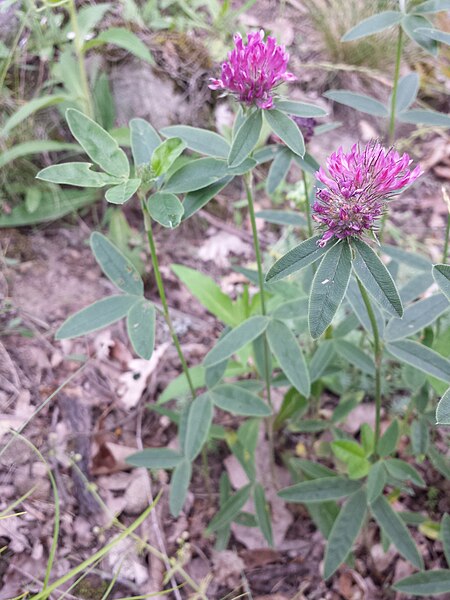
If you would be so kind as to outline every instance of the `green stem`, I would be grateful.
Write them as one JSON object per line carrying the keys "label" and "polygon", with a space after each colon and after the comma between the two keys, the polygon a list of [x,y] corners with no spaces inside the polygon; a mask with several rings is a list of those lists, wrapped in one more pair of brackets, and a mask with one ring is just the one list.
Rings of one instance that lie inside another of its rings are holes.
{"label": "green stem", "polygon": [[69,0],[67,8],[69,13],[70,20],[74,35],[74,45],[78,63],[80,79],[83,92],[83,101],[85,106],[86,114],[90,117],[94,117],[94,112],[92,100],[86,69],[83,47],[83,40],[80,32],[75,2],[75,0]]}
{"label": "green stem", "polygon": [[305,207],[307,219],[308,234],[311,238],[313,235],[313,225],[311,215],[311,210],[308,185],[306,175],[304,170],[302,168],[302,178],[304,186],[305,196]]}
{"label": "green stem", "polygon": [[390,145],[393,145],[395,138],[395,130],[396,108],[397,97],[399,76],[400,74],[400,66],[401,62],[402,46],[403,31],[400,25],[398,29],[398,34],[396,54],[396,61],[395,66],[393,86],[391,100],[390,116],[389,131],[389,141]]}
{"label": "green stem", "polygon": [[[266,315],[266,309],[264,293],[264,278],[262,266],[262,261],[255,214],[253,196],[253,174],[250,172],[243,177],[245,186],[253,237],[253,241],[257,265],[259,288],[261,308],[262,315]],[[271,388],[270,355],[267,339],[264,333],[264,374],[267,402],[272,409]],[[266,421],[266,429],[270,448],[272,477],[274,482],[276,481],[275,464],[274,439],[273,421],[271,416]]]}
{"label": "green stem", "polygon": [[377,456],[378,443],[380,438],[381,406],[382,406],[381,387],[381,377],[382,349],[377,322],[368,294],[361,282],[357,279],[358,286],[370,320],[373,334],[374,359],[376,371],[375,372],[375,404],[376,408],[375,423],[374,450],[374,456]]}
{"label": "green stem", "polygon": [[193,398],[197,395],[193,384],[187,363],[184,357],[178,337],[174,329],[170,314],[162,278],[159,266],[154,238],[153,236],[151,218],[147,210],[143,201],[141,200],[142,211],[143,211],[145,227],[151,254],[151,258],[156,282],[163,309],[163,314],[176,349]]}
{"label": "green stem", "polygon": [[442,263],[446,263],[447,261],[449,247],[450,229],[450,205],[447,220],[446,230],[445,234],[444,245],[442,260]]}

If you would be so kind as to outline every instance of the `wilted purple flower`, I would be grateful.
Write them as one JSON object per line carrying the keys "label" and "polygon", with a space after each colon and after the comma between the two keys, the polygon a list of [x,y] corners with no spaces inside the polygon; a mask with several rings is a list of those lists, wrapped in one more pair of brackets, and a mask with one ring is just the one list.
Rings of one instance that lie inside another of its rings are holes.
{"label": "wilted purple flower", "polygon": [[334,236],[339,239],[354,236],[360,237],[366,230],[374,231],[387,201],[397,192],[417,179],[423,173],[419,165],[412,170],[408,168],[412,161],[407,153],[401,156],[392,148],[386,149],[377,142],[371,142],[362,148],[357,144],[346,154],[341,147],[327,159],[328,176],[321,167],[315,176],[327,187],[317,190],[313,217],[315,221],[326,228],[319,244],[322,248]]}
{"label": "wilted purple flower", "polygon": [[272,91],[282,83],[296,80],[294,75],[286,70],[289,56],[284,47],[277,44],[275,38],[268,36],[264,43],[264,30],[253,33],[247,33],[248,41],[245,45],[240,34],[234,35],[235,49],[228,53],[228,60],[222,64],[221,79],[211,78],[209,87],[214,90],[221,89],[232,94],[241,102],[247,105],[255,105],[262,109],[269,109],[273,107],[273,98]]}
{"label": "wilted purple flower", "polygon": [[290,116],[296,123],[301,130],[304,138],[305,143],[309,143],[314,135],[314,131],[317,124],[317,120],[313,118],[294,116]]}

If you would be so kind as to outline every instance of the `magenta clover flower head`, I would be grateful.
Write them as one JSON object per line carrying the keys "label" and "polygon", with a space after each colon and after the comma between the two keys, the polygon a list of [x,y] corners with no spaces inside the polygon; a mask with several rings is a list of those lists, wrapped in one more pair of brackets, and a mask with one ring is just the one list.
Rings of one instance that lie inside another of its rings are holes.
{"label": "magenta clover flower head", "polygon": [[317,179],[324,184],[325,188],[318,189],[316,193],[316,201],[313,206],[313,219],[326,230],[317,244],[323,248],[332,237],[343,239],[350,237],[360,237],[367,231],[376,232],[380,216],[384,213],[387,200],[406,186],[412,183],[423,173],[419,165],[412,170],[408,167],[412,161],[407,153],[401,155],[392,148],[386,149],[380,143],[372,141],[362,148],[356,143],[347,154],[341,147],[327,159],[328,176],[322,167],[316,174]]}
{"label": "magenta clover flower head", "polygon": [[277,44],[274,37],[268,36],[264,43],[264,30],[247,34],[248,40],[246,45],[239,33],[234,36],[235,48],[228,55],[228,60],[222,64],[220,79],[211,78],[209,87],[214,90],[221,89],[233,95],[241,102],[249,106],[254,105],[262,109],[269,109],[273,107],[273,90],[282,83],[296,80],[295,76],[286,70],[289,56],[284,47]]}

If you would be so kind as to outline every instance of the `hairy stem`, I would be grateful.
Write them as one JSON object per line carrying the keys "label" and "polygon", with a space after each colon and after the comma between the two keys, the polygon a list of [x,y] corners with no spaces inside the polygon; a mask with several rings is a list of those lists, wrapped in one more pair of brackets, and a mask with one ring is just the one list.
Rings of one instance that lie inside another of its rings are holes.
{"label": "hairy stem", "polygon": [[69,0],[67,8],[68,8],[71,26],[74,34],[74,45],[78,63],[80,79],[83,91],[83,98],[86,114],[90,117],[94,117],[94,112],[92,100],[86,69],[83,47],[83,40],[80,32],[75,2],[75,0]]}
{"label": "hairy stem", "polygon": [[305,172],[302,168],[302,178],[304,186],[305,198],[305,208],[307,220],[307,225],[309,238],[313,236],[313,226],[311,214],[311,209],[309,195],[309,188]]}
{"label": "hairy stem", "polygon": [[375,422],[374,451],[374,456],[377,457],[378,448],[378,444],[380,437],[380,426],[382,401],[381,392],[381,376],[382,354],[382,347],[380,341],[379,331],[375,316],[369,296],[359,279],[357,279],[358,286],[370,320],[373,334],[373,344],[375,368],[375,405],[376,409]]}

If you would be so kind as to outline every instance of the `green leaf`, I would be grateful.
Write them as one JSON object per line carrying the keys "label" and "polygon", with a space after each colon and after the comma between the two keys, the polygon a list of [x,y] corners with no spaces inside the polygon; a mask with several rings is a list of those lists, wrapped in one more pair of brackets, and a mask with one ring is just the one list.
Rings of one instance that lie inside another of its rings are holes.
{"label": "green leaf", "polygon": [[280,320],[303,319],[307,319],[308,303],[308,298],[306,297],[289,301],[280,305],[275,309],[273,313],[273,317]]}
{"label": "green leaf", "polygon": [[341,477],[325,477],[302,482],[281,490],[278,494],[283,499],[288,502],[313,503],[339,499],[350,495],[360,489],[360,483]]}
{"label": "green leaf", "polygon": [[275,109],[265,110],[264,115],[266,121],[273,132],[276,135],[296,154],[302,157],[305,153],[305,146],[302,133],[296,123],[289,117],[279,110]]}
{"label": "green leaf", "polygon": [[[185,373],[181,373],[179,376],[171,380],[158,399],[158,404],[163,404],[171,400],[185,397],[191,395],[190,387],[187,379]],[[203,366],[197,365],[189,369],[189,374],[194,387],[196,389],[200,388],[205,386],[205,370]]]}
{"label": "green leaf", "polygon": [[307,223],[305,218],[299,213],[283,210],[271,210],[263,210],[256,213],[255,216],[258,218],[264,219],[266,222],[281,225],[288,225],[292,226],[297,227],[305,226]]}
{"label": "green leaf", "polygon": [[433,266],[433,277],[436,282],[439,286],[442,291],[450,301],[450,265],[444,264],[437,264]]}
{"label": "green leaf", "polygon": [[168,172],[175,161],[182,153],[186,146],[185,142],[178,138],[169,138],[163,142],[154,150],[150,161],[152,172],[156,177],[158,177]]}
{"label": "green leaf", "polygon": [[[301,169],[307,173],[309,173],[314,176],[317,171],[319,170],[320,166],[314,158],[307,152],[304,153],[306,154],[302,157],[298,155],[294,154],[292,155],[295,162],[299,165]],[[315,131],[316,134],[316,128]]]}
{"label": "green leaf", "polygon": [[367,459],[365,450],[354,441],[346,440],[339,440],[331,443],[331,448],[336,457],[347,465],[349,475],[351,479],[358,479],[367,475],[370,469],[370,463]]}
{"label": "green leaf", "polygon": [[415,14],[430,14],[437,13],[443,11],[450,10],[450,0],[428,0],[423,2],[412,8],[411,12]]}
{"label": "green leaf", "polygon": [[220,529],[234,520],[237,516],[249,498],[252,486],[249,484],[242,488],[232,496],[231,495],[211,521],[208,526],[205,533],[207,535]]}
{"label": "green leaf", "polygon": [[311,382],[315,382],[322,377],[335,354],[333,341],[329,340],[323,340],[319,345],[311,360],[310,367],[310,374]]}
{"label": "green leaf", "polygon": [[353,239],[352,244],[356,254],[353,263],[353,267],[356,274],[365,288],[372,296],[386,311],[395,316],[403,317],[403,306],[394,282],[388,270],[370,246],[361,240]]}
{"label": "green leaf", "polygon": [[366,354],[356,345],[345,340],[340,339],[334,341],[336,352],[338,355],[342,355],[350,364],[355,366],[363,372],[372,375],[375,373],[375,364],[372,358]]}
{"label": "green leaf", "polygon": [[[396,113],[404,111],[415,101],[419,90],[420,80],[418,74],[413,72],[401,77],[398,83],[395,108]],[[392,94],[388,103],[391,104]]]}
{"label": "green leaf", "polygon": [[382,529],[397,549],[401,555],[419,569],[423,569],[423,561],[411,536],[407,528],[399,516],[391,507],[385,497],[381,495],[370,505],[372,514]]}
{"label": "green leaf", "polygon": [[310,117],[320,117],[327,116],[327,111],[322,108],[312,104],[301,102],[286,100],[279,100],[275,102],[275,108],[282,112],[287,114],[296,116],[309,118]]}
{"label": "green leaf", "polygon": [[0,132],[0,137],[6,137],[11,131],[14,128],[32,114],[38,111],[62,102],[67,100],[67,96],[61,95],[48,95],[28,101],[9,117],[4,124]]}
{"label": "green leaf", "polygon": [[329,90],[322,95],[331,100],[355,109],[361,112],[380,117],[388,117],[389,113],[386,107],[380,102],[366,95],[360,94],[345,90]]}
{"label": "green leaf", "polygon": [[450,127],[450,116],[446,114],[435,111],[429,110],[416,109],[402,112],[397,115],[399,121],[407,123],[418,124],[441,127]]}
{"label": "green leaf", "polygon": [[450,425],[450,389],[449,387],[441,398],[437,406],[436,413],[436,424],[441,425]]}
{"label": "green leaf", "polygon": [[185,459],[177,465],[174,470],[171,479],[169,497],[169,506],[171,514],[175,519],[179,515],[186,500],[188,490],[192,475],[192,465],[187,458]]}
{"label": "green leaf", "polygon": [[136,467],[142,467],[150,469],[171,469],[176,467],[185,460],[182,455],[178,452],[169,448],[147,448],[126,458],[126,463]]}
{"label": "green leaf", "polygon": [[308,398],[310,394],[310,383],[309,374],[304,355],[295,337],[287,326],[283,322],[272,320],[267,328],[267,338],[271,349],[284,373],[292,385],[302,394]]}
{"label": "green leaf", "polygon": [[214,158],[202,158],[191,161],[175,171],[164,186],[164,191],[176,193],[185,193],[200,190],[212,184],[218,183],[226,177],[228,171],[226,162],[222,160]]}
{"label": "green leaf", "polygon": [[419,343],[409,340],[403,340],[386,344],[386,348],[395,358],[447,383],[450,381],[450,361],[438,353]]}
{"label": "green leaf", "polygon": [[[366,331],[373,336],[372,326],[368,315],[367,310],[362,298],[357,282],[354,279],[350,281],[347,291],[346,297],[357,318]],[[379,310],[378,305],[373,303],[372,305],[372,309],[375,315],[377,326],[381,337],[383,335],[385,326],[385,321],[380,309]]]}
{"label": "green leaf", "polygon": [[398,421],[395,418],[390,424],[379,440],[378,445],[377,451],[380,456],[383,457],[389,456],[395,452],[400,433]]}
{"label": "green leaf", "polygon": [[[92,31],[102,19],[106,12],[108,12],[111,8],[111,3],[103,3],[97,5],[89,6],[85,6],[78,10],[77,16],[80,39],[85,39]],[[71,23],[68,23],[64,31],[66,37],[72,30]]]}
{"label": "green leaf", "polygon": [[148,300],[141,298],[130,309],[127,316],[127,334],[135,351],[142,359],[150,360],[154,349],[155,333],[155,319],[156,317],[154,305]]}
{"label": "green leaf", "polygon": [[135,56],[154,66],[154,61],[152,56],[146,45],[136,34],[124,28],[118,27],[110,27],[93,40],[94,44],[100,43],[108,43],[117,46],[126,50]]}
{"label": "green leaf", "polygon": [[277,281],[286,277],[304,268],[310,264],[316,261],[329,251],[332,246],[327,246],[323,248],[318,246],[317,242],[321,239],[321,235],[316,235],[299,244],[278,260],[272,266],[266,276],[266,281]]}
{"label": "green leaf", "polygon": [[336,244],[326,253],[319,266],[313,280],[311,290],[309,305],[309,313],[308,317],[311,336],[315,339],[320,337],[331,323],[345,295],[350,277],[352,264],[351,259],[351,253],[349,245],[344,241]]}
{"label": "green leaf", "polygon": [[372,465],[368,474],[367,483],[367,496],[368,502],[372,503],[382,494],[387,481],[387,475],[385,467],[383,461],[378,461]]}
{"label": "green leaf", "polygon": [[236,352],[260,336],[266,329],[270,321],[267,317],[261,316],[254,316],[247,320],[227,334],[224,338],[220,339],[204,359],[203,363],[205,367],[212,366],[230,357]]}
{"label": "green leaf", "polygon": [[430,440],[428,424],[422,417],[413,421],[411,425],[410,437],[412,450],[414,455],[419,458],[425,456],[427,454]]}
{"label": "green leaf", "polygon": [[228,185],[233,178],[233,176],[229,176],[224,178],[223,178],[216,182],[201,189],[189,192],[186,195],[183,202],[184,212],[182,221],[186,220],[202,208],[222,190]]}
{"label": "green leaf", "polygon": [[226,159],[229,155],[230,145],[223,137],[216,133],[208,130],[189,126],[179,125],[175,125],[164,128],[160,130],[163,135],[168,138],[174,137],[181,138],[186,144],[188,148],[197,152],[208,156],[222,158]]}
{"label": "green leaf", "polygon": [[91,169],[92,163],[77,162],[48,166],[37,173],[36,178],[53,183],[71,185],[79,187],[87,187],[100,188],[110,184],[116,184],[121,181],[105,173],[93,171]]}
{"label": "green leaf", "polygon": [[139,118],[135,118],[129,121],[131,137],[131,145],[134,163],[135,163],[136,167],[143,165],[149,165],[154,151],[162,143],[161,139],[155,129],[146,120]]}
{"label": "green leaf", "polygon": [[58,340],[65,339],[69,339],[81,336],[106,327],[126,316],[130,308],[139,298],[127,295],[115,295],[98,301],[70,316],[61,326],[57,331],[54,338]]}
{"label": "green leaf", "polygon": [[124,151],[119,148],[118,144],[111,135],[91,119],[76,109],[68,109],[66,112],[66,119],[72,134],[77,140],[94,163],[98,165],[109,174],[119,178],[128,178],[130,172],[128,160]]}
{"label": "green leaf", "polygon": [[292,152],[287,147],[283,146],[278,150],[270,167],[266,182],[266,190],[269,195],[274,194],[277,188],[285,178],[289,170],[292,159]]}
{"label": "green leaf", "polygon": [[262,111],[258,109],[247,116],[239,128],[233,140],[228,159],[228,163],[230,167],[236,167],[242,163],[249,156],[259,140],[262,126]]}
{"label": "green leaf", "polygon": [[428,259],[420,255],[404,250],[397,246],[383,244],[381,247],[382,252],[386,254],[398,262],[403,263],[410,268],[415,270],[429,272],[432,265]]}
{"label": "green leaf", "polygon": [[115,204],[123,204],[131,198],[136,192],[139,188],[141,184],[141,179],[137,178],[138,179],[131,179],[119,185],[109,188],[106,192],[105,197],[108,202]]}
{"label": "green leaf", "polygon": [[389,342],[408,337],[420,331],[432,323],[450,307],[449,300],[442,294],[437,294],[414,303],[406,308],[402,319],[398,318],[391,319],[388,324],[385,331],[385,339]]}
{"label": "green leaf", "polygon": [[165,192],[157,192],[150,196],[147,201],[147,208],[152,218],[163,226],[169,228],[174,229],[180,224],[184,210],[182,204],[176,195]]}
{"label": "green leaf", "polygon": [[198,455],[207,439],[212,421],[213,415],[213,405],[209,394],[205,393],[195,398],[190,405],[187,422],[184,446],[184,453],[187,459],[192,462]]}
{"label": "green leaf", "polygon": [[98,232],[93,232],[90,238],[90,246],[96,260],[103,272],[111,281],[114,285],[126,293],[138,296],[142,296],[144,292],[144,284],[138,272],[131,262],[127,259],[119,249],[103,235]]}
{"label": "green leaf", "polygon": [[411,39],[425,50],[435,56],[437,55],[438,47],[437,42],[417,31],[419,28],[432,28],[431,22],[422,16],[416,15],[405,15],[402,20],[401,25],[403,30]]}
{"label": "green leaf", "polygon": [[259,483],[256,483],[254,489],[254,501],[258,525],[265,538],[271,547],[273,545],[273,540],[271,520],[266,499],[264,489]]}
{"label": "green leaf", "polygon": [[367,501],[365,489],[363,487],[352,494],[344,504],[341,509],[332,527],[326,548],[324,560],[324,579],[329,579],[346,559],[351,550],[364,522],[367,511]]}
{"label": "green leaf", "polygon": [[431,272],[425,273],[421,273],[410,279],[399,291],[400,296],[402,300],[403,304],[407,304],[422,296],[433,284],[434,281]]}
{"label": "green leaf", "polygon": [[77,144],[61,142],[50,140],[31,140],[16,144],[6,150],[4,150],[0,156],[0,168],[5,167],[8,163],[21,157],[33,154],[40,154],[46,152],[54,152],[71,151],[73,152],[81,150]]}
{"label": "green leaf", "polygon": [[366,37],[385,30],[399,23],[402,19],[402,13],[398,11],[389,11],[391,10],[381,12],[365,19],[360,22],[346,33],[341,39],[342,42],[347,42],[352,41]]}
{"label": "green leaf", "polygon": [[401,481],[410,481],[414,484],[419,487],[426,487],[425,481],[414,467],[408,463],[404,461],[399,459],[392,458],[385,461],[385,466],[389,474],[392,477]]}
{"label": "green leaf", "polygon": [[450,565],[450,516],[446,512],[442,518],[441,522],[440,535],[440,539],[442,540],[445,558],[446,558],[447,565]]}
{"label": "green leaf", "polygon": [[450,45],[450,33],[442,31],[432,28],[418,28],[417,33],[421,35],[429,38],[438,42],[448,45]]}
{"label": "green leaf", "polygon": [[171,265],[171,269],[182,282],[207,310],[227,325],[232,326],[236,325],[239,321],[232,301],[228,295],[223,293],[218,285],[209,277],[194,269],[180,265]]}
{"label": "green leaf", "polygon": [[272,414],[270,407],[260,398],[252,393],[243,388],[236,385],[228,384],[217,385],[209,391],[214,404],[223,410],[236,415],[255,417],[266,417]]}
{"label": "green leaf", "polygon": [[428,571],[416,573],[398,581],[391,587],[403,594],[415,596],[424,596],[428,597],[441,594],[450,593],[450,570],[446,569],[437,569]]}

